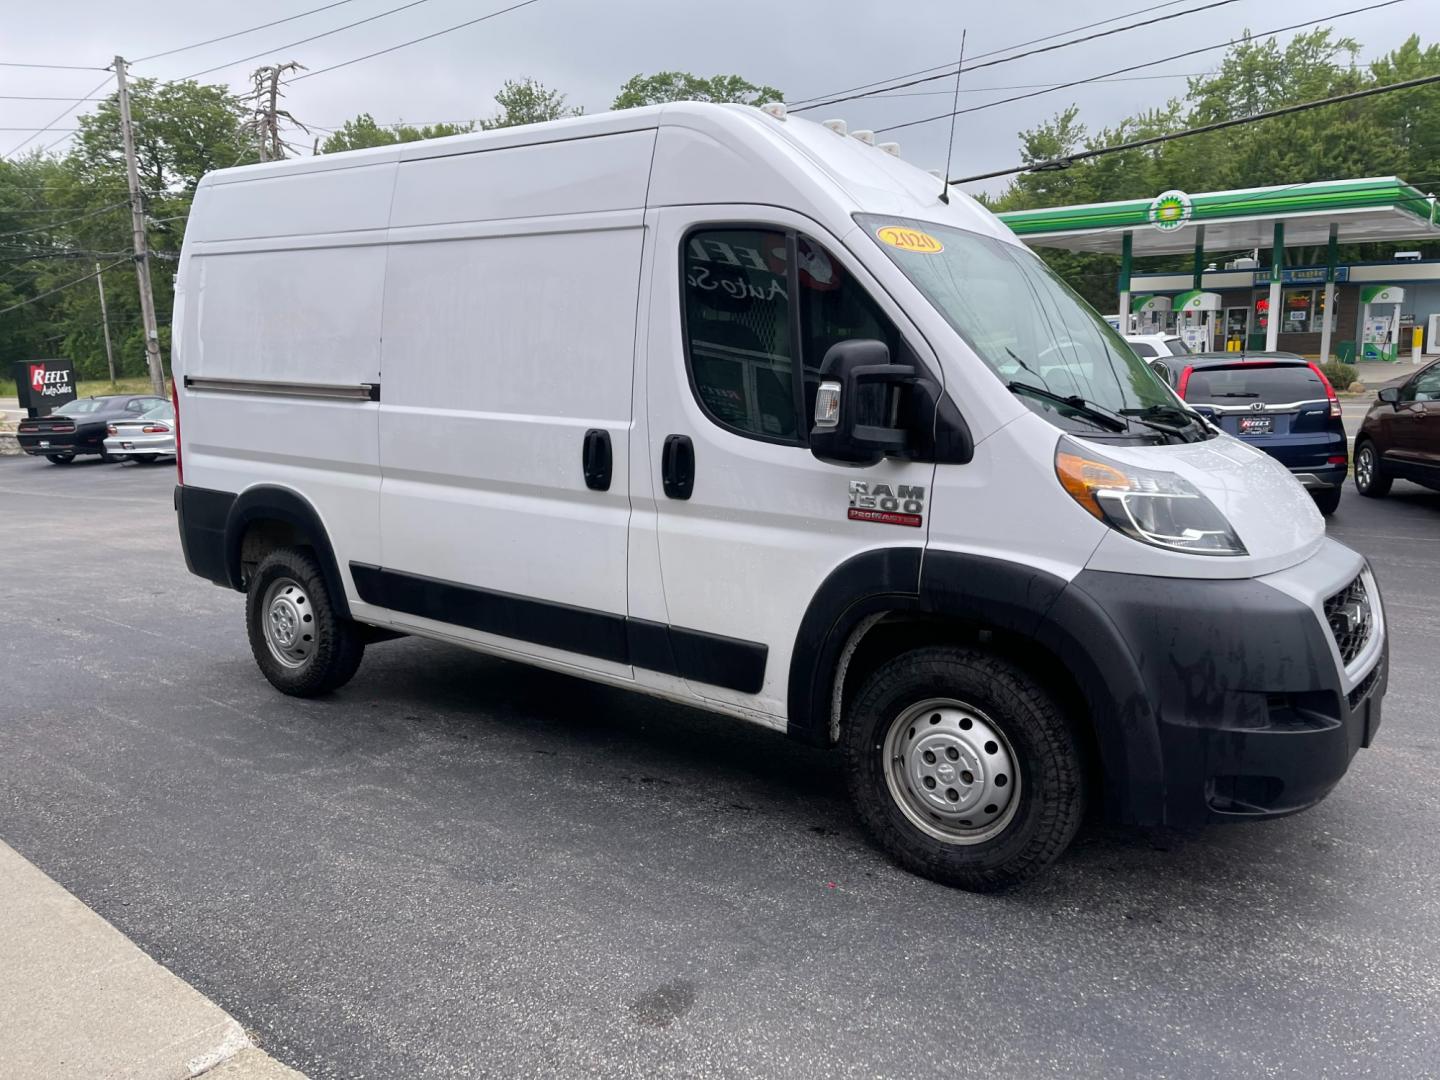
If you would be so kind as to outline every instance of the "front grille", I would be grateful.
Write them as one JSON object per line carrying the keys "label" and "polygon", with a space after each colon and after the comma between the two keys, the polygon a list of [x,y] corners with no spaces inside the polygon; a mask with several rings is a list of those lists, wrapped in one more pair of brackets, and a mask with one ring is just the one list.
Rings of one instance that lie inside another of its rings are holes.
{"label": "front grille", "polygon": [[1342,658],[1344,665],[1348,667],[1364,648],[1373,632],[1374,613],[1362,576],[1357,576],[1350,584],[1327,599],[1324,604],[1325,617]]}

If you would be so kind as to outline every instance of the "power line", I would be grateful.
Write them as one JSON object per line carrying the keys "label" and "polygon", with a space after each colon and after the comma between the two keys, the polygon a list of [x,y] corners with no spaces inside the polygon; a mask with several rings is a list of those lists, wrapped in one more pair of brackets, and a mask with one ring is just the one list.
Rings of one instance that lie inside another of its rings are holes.
{"label": "power line", "polygon": [[[1058,84],[1050,88],[1004,98],[959,110],[959,114],[965,114],[1039,96],[1056,90],[1074,87],[1179,59],[1232,46],[1251,37],[1266,37],[1361,13],[1365,13],[1401,3],[1406,0],[1382,0],[1373,4],[1262,32],[1258,35],[1232,39],[1212,45],[1189,50],[1158,59],[1113,70],[1099,75]],[[877,132],[889,132],[949,118],[950,114],[946,113],[917,120],[908,121],[876,129]]]}
{"label": "power line", "polygon": [[51,130],[62,120],[77,108],[94,97],[97,92],[109,83],[112,76],[108,71],[105,78],[83,96],[75,100],[45,126],[36,130],[4,155],[9,158],[44,132]]}
{"label": "power line", "polygon": [[318,13],[353,2],[353,0],[336,0],[334,2],[293,15],[238,31],[141,57],[130,63],[134,64],[148,61],[231,39]]}
{"label": "power line", "polygon": [[[978,54],[973,59],[977,60],[1037,44],[1137,15],[1175,6],[1186,0],[1168,0],[1164,2],[1034,39]],[[880,87],[899,79],[905,79],[934,72],[953,73],[954,64],[938,65],[825,94],[799,99],[792,105],[786,104],[791,111],[800,111],[801,107],[821,99],[875,87]]]}
{"label": "power line", "polygon": [[[0,100],[50,101],[70,101],[69,97],[62,95],[16,95],[0,94]],[[90,101],[101,101],[106,99],[98,97],[89,97],[81,100]]]}
{"label": "power line", "polygon": [[[1147,28],[1163,22],[1210,10],[1237,2],[1239,0],[1212,0],[1207,4],[1110,29],[992,60],[970,66],[970,72],[1007,63],[1137,29]],[[957,73],[953,67],[941,73],[887,85],[884,90],[906,89],[910,86],[952,77]],[[807,111],[873,95],[871,91],[840,96],[795,108],[795,112]]]}
{"label": "power line", "polygon": [[[1092,80],[1096,82],[1123,82],[1160,80],[1180,78],[1202,78],[1209,74],[1205,72],[1172,73],[1118,78],[1104,78]],[[976,93],[1002,91],[1021,89],[1052,88],[1059,87],[1059,83],[1041,83],[1037,84],[1017,84],[1001,86],[975,87],[962,87],[960,93]],[[907,91],[895,93],[880,91],[870,96],[877,98],[924,97],[925,96],[952,96],[953,89],[930,91]]]}
{"label": "power line", "polygon": [[24,235],[55,229],[80,221],[95,217],[113,210],[119,207],[129,205],[127,200],[90,211],[75,217],[56,222],[52,222],[24,229],[0,232],[0,237]]}
{"label": "power line", "polygon": [[309,43],[414,7],[430,0],[410,0],[410,2],[378,13],[360,20],[283,45],[261,51],[236,60],[204,69],[183,77],[180,81],[185,81],[246,62],[280,53],[298,46]]}
{"label": "power line", "polygon": [[292,80],[292,83],[396,51],[414,44],[418,44],[528,6],[539,0],[521,0],[521,2],[445,29],[327,67],[311,71]]}
{"label": "power line", "polygon": [[1440,82],[1440,73],[1422,77],[1260,112],[1243,117],[1220,121],[1176,132],[1134,140],[1114,146],[1078,152],[1045,162],[1024,165],[947,181],[951,184],[962,184],[1025,172],[1062,170],[1080,161],[1129,150],[1136,149],[1318,108]]}
{"label": "power line", "polygon": [[102,66],[73,65],[19,62],[0,62],[0,67],[31,68],[42,69],[65,70],[105,71],[109,69]]}
{"label": "power line", "polygon": [[37,302],[55,294],[98,277],[106,271],[115,268],[130,260],[126,259],[119,259],[112,263],[88,274],[46,291],[19,303],[0,309],[0,315],[4,315]]}

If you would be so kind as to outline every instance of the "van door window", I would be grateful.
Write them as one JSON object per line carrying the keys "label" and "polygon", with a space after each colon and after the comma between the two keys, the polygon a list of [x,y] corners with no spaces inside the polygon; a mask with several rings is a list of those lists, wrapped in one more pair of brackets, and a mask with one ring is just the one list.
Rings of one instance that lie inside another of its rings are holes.
{"label": "van door window", "polygon": [[813,416],[815,398],[820,380],[820,369],[826,353],[833,344],[852,339],[882,340],[889,348],[893,362],[903,362],[904,347],[897,329],[880,310],[867,291],[849,279],[839,262],[817,243],[801,235],[797,242],[801,349],[803,360],[803,418]]}
{"label": "van door window", "polygon": [[[862,286],[850,279],[839,261],[817,242],[784,230],[727,228],[693,230],[684,243],[686,345],[693,387],[701,406],[718,424],[753,437],[803,446],[806,442],[824,355],[838,341],[869,338],[885,342],[898,362],[906,352],[900,333]],[[796,267],[790,267],[788,252],[794,250]]]}
{"label": "van door window", "polygon": [[684,243],[684,281],[685,329],[692,382],[702,407],[717,423],[742,433],[777,441],[798,442],[794,382],[794,341],[786,258],[788,238],[784,231],[749,228],[695,230]]}

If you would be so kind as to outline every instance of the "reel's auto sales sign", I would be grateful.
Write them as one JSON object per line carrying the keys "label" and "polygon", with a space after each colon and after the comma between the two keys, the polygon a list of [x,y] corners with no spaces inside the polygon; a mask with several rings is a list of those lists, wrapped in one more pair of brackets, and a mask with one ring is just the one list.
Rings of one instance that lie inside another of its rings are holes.
{"label": "reel's auto sales sign", "polygon": [[73,365],[67,360],[45,360],[41,361],[17,361],[14,366],[15,381],[20,405],[28,410],[32,417],[46,415],[77,397],[77,389]]}

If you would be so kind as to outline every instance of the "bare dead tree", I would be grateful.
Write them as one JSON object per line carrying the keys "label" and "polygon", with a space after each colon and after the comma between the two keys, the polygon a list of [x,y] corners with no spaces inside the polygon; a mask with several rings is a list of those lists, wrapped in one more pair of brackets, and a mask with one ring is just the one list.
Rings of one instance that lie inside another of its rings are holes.
{"label": "bare dead tree", "polygon": [[304,65],[292,61],[284,64],[262,66],[252,73],[254,110],[246,129],[258,140],[260,161],[284,159],[295,148],[281,136],[281,122],[293,125],[308,134],[310,130],[288,111],[279,107],[284,95],[280,82],[285,74],[305,70]]}

